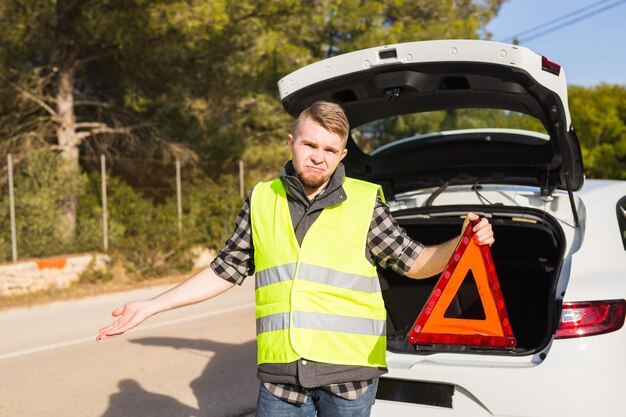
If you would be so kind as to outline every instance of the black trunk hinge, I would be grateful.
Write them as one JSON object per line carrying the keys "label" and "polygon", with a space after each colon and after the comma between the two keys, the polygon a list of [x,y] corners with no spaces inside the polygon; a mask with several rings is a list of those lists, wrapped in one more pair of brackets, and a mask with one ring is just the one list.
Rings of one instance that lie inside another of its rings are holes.
{"label": "black trunk hinge", "polygon": [[538,180],[540,185],[541,195],[543,198],[550,199],[553,193],[556,188],[556,184],[558,183],[558,176],[557,178],[558,173],[550,172],[549,165],[545,174],[539,174]]}
{"label": "black trunk hinge", "polygon": [[569,198],[571,207],[572,209],[574,221],[577,228],[580,227],[579,220],[575,204],[574,197],[569,178],[569,174],[567,171],[564,175],[568,193]]}

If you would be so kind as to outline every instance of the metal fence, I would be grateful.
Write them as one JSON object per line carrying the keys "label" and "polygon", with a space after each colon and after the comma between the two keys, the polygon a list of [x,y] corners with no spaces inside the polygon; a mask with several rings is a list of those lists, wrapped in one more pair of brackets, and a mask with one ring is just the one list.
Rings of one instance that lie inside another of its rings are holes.
{"label": "metal fence", "polygon": [[[184,166],[179,159],[165,163],[159,160],[152,160],[124,158],[133,162],[128,166],[132,166],[140,173],[142,169],[135,166],[139,160],[145,164],[152,164],[151,172],[159,172],[159,181],[173,181],[175,185],[174,189],[170,186],[165,186],[148,182],[143,184],[131,184],[135,189],[156,195],[163,191],[170,193],[175,192],[177,216],[177,228],[180,234],[183,228],[183,170]],[[97,158],[81,158],[81,164],[86,172],[99,173],[100,181],[100,194],[102,209],[102,216],[101,220],[102,236],[101,250],[105,252],[109,251],[109,215],[107,179],[115,170],[111,166],[107,167],[107,158],[103,154]],[[14,179],[15,163],[13,156],[9,153],[6,157],[6,186],[8,190],[8,202],[11,248],[11,261],[16,262],[19,258],[18,243],[20,238],[16,225],[16,216],[20,215],[16,211],[16,198],[19,198],[19,189],[15,189]],[[245,178],[245,165],[243,159],[233,164],[225,164],[221,162],[208,162],[208,165],[220,166],[220,174],[227,174],[233,176],[238,176],[238,188],[239,196],[243,199],[246,191]],[[115,158],[118,162],[123,158]],[[160,168],[167,168],[167,171]],[[169,171],[173,166],[173,170]]]}

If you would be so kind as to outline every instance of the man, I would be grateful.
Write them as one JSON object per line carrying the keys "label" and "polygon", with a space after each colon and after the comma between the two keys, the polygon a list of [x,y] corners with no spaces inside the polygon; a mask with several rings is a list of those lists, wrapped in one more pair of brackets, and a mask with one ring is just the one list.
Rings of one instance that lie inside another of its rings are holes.
{"label": "man", "polygon": [[[385,351],[385,311],[375,265],[379,265],[416,279],[431,277],[443,270],[461,236],[439,245],[425,247],[409,238],[391,216],[377,185],[345,177],[345,171],[340,161],[347,155],[346,143],[349,132],[348,120],[340,106],[326,102],[316,102],[301,113],[288,137],[292,158],[285,166],[278,179],[257,185],[245,203],[232,236],[209,268],[151,300],[130,303],[114,311],[115,322],[99,331],[98,340],[122,334],[156,313],[209,299],[241,283],[246,276],[255,273],[258,356],[258,375],[261,383],[257,408],[257,416],[343,416],[368,416],[375,396],[379,376],[386,372]],[[492,227],[485,218],[474,227],[477,243],[491,245],[494,241]],[[479,219],[475,214],[468,213],[466,222]]]}

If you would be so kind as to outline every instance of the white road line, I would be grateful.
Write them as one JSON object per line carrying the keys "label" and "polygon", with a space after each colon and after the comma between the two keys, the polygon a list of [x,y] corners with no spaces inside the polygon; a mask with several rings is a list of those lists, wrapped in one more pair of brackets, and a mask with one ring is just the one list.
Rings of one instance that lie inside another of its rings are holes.
{"label": "white road line", "polygon": [[[212,311],[195,315],[147,325],[141,325],[139,327],[132,330],[133,333],[144,331],[176,324],[194,320],[223,314],[254,307],[255,303],[250,303],[239,306],[226,308],[220,310]],[[27,355],[60,348],[87,342],[95,342],[95,333],[94,336],[79,338],[67,341],[14,352],[6,354],[0,355],[0,360],[4,360]]]}

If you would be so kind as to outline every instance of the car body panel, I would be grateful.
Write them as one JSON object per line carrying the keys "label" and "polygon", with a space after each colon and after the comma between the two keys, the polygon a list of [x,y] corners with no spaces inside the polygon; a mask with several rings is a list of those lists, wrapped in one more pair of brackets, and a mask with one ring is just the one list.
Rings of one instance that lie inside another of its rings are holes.
{"label": "car body panel", "polygon": [[565,301],[586,301],[622,298],[626,295],[626,252],[621,241],[619,225],[617,219],[617,202],[626,195],[626,181],[586,181],[589,183],[576,195],[584,202],[584,213],[583,235],[581,247],[572,257],[571,274],[565,295]]}
{"label": "car body panel", "polygon": [[[544,352],[530,356],[516,358],[482,355],[435,354],[424,356],[388,353],[389,373],[383,377],[455,384],[456,388],[452,409],[448,409],[410,404],[402,404],[407,409],[400,415],[509,416],[545,416],[568,415],[585,416],[592,415],[615,416],[626,408],[626,398],[623,394],[623,373],[626,368],[626,356],[622,354],[626,341],[626,332],[622,331],[603,335],[553,341],[548,354]],[[372,416],[392,415],[393,402],[377,400]],[[455,396],[460,392],[460,400]]]}

